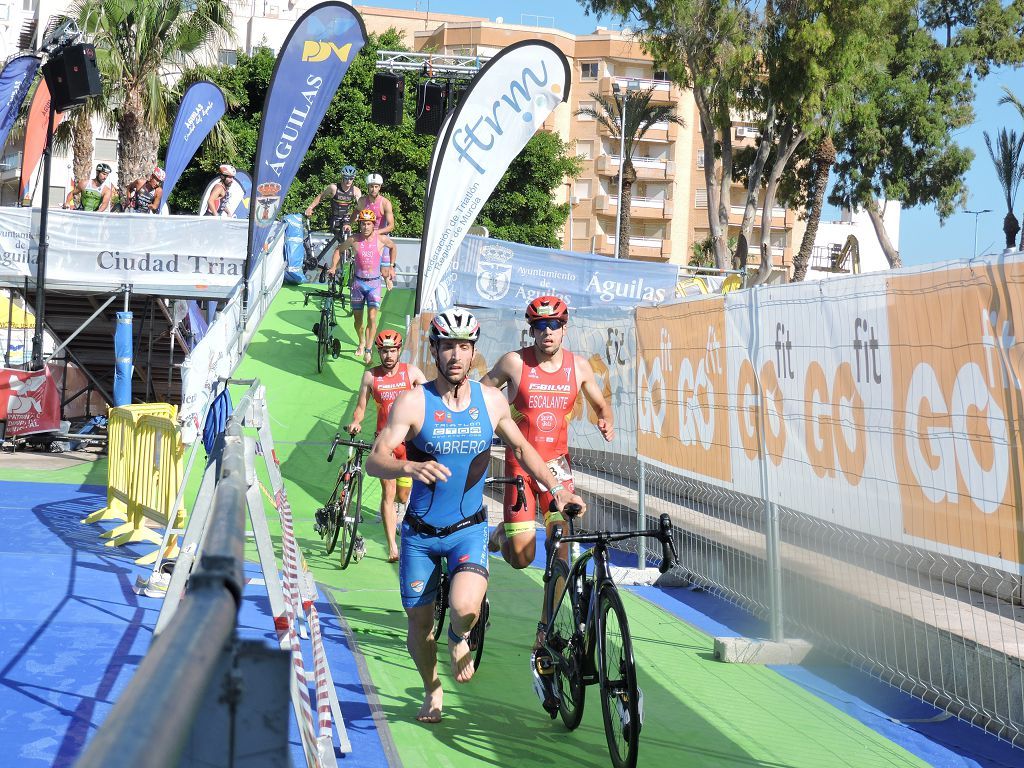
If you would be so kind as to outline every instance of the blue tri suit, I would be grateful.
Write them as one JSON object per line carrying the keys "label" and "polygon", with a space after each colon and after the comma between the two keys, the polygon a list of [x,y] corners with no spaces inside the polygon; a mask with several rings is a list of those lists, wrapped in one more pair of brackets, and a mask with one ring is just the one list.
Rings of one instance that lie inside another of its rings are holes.
{"label": "blue tri suit", "polygon": [[406,444],[408,458],[412,461],[435,460],[452,471],[449,480],[428,484],[414,478],[401,535],[402,541],[399,568],[401,598],[404,608],[433,604],[438,584],[440,557],[446,557],[449,577],[462,570],[469,570],[488,576],[487,525],[486,516],[482,521],[443,536],[414,531],[409,525],[411,516],[439,531],[476,515],[483,507],[483,490],[488,468],[493,429],[479,382],[469,381],[471,395],[469,407],[462,411],[452,411],[439,396],[434,381],[423,385],[425,404],[423,425],[418,434]]}

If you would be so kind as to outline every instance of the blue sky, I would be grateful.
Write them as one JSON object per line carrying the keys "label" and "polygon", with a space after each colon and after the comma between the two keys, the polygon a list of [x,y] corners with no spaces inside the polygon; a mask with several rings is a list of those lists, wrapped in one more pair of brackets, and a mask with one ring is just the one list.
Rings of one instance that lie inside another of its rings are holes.
{"label": "blue sky", "polygon": [[[958,143],[973,150],[976,156],[965,180],[969,191],[967,210],[992,210],[977,217],[959,210],[942,224],[932,206],[903,209],[899,248],[905,265],[971,257],[974,246],[976,218],[978,253],[999,252],[1003,248],[1002,222],[1005,212],[1005,201],[983,138],[983,131],[993,134],[1004,126],[1024,133],[1024,122],[1013,107],[997,105],[1004,84],[1024,100],[1024,70],[1005,69],[994,73],[976,86],[975,123],[955,134]],[[492,20],[501,15],[506,23],[536,24],[554,27],[578,34],[591,32],[599,24],[616,29],[620,25],[613,19],[588,17],[576,0],[552,0],[509,3],[504,10],[494,5],[482,6],[479,0],[355,0],[355,4],[480,16],[484,6]],[[1018,219],[1024,212],[1024,191],[1015,202]]]}

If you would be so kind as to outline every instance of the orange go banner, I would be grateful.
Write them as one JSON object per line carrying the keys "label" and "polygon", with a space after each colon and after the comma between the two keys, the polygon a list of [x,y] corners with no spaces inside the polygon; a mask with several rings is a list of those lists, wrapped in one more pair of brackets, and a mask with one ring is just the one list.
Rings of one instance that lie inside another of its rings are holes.
{"label": "orange go banner", "polygon": [[[24,202],[30,201],[30,187],[32,175],[44,151],[51,100],[46,80],[40,79],[30,107],[25,137],[20,186],[20,199]],[[63,120],[66,114],[59,112],[54,115],[54,130]]]}

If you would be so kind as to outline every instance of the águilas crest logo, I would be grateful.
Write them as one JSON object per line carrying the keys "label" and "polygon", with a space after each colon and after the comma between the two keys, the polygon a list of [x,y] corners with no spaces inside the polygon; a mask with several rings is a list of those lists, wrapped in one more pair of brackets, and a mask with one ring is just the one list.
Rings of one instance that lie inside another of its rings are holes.
{"label": "\u00e1guilas crest logo", "polygon": [[477,267],[476,289],[481,298],[490,301],[498,301],[508,294],[511,283],[511,261],[514,255],[513,251],[501,246],[490,245],[482,247]]}
{"label": "\u00e1guilas crest logo", "polygon": [[269,223],[275,219],[280,200],[281,184],[274,182],[265,182],[257,185],[256,210],[256,218],[258,223]]}

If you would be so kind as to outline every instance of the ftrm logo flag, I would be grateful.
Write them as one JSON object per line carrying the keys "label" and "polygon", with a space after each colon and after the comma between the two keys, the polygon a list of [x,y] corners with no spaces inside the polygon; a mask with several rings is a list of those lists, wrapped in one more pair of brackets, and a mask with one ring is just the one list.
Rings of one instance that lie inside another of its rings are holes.
{"label": "ftrm logo flag", "polygon": [[40,64],[40,57],[33,55],[24,55],[9,60],[0,73],[0,149],[4,146],[10,130],[14,123],[23,102]]}
{"label": "ftrm logo flag", "polygon": [[294,25],[279,54],[265,102],[255,158],[250,210],[246,276],[250,274],[300,164],[351,62],[368,39],[361,16],[351,7],[335,0],[312,7]]}
{"label": "ftrm logo flag", "polygon": [[201,144],[225,113],[225,98],[220,88],[209,81],[201,81],[191,85],[184,95],[180,104],[169,141],[165,161],[166,175],[163,198],[165,202],[169,200],[174,187]]}
{"label": "ftrm logo flag", "polygon": [[475,77],[457,109],[447,121],[432,158],[421,247],[416,311],[441,311],[453,304],[448,281],[454,279],[453,262],[465,235],[510,164],[558,104],[568,99],[570,71],[567,59],[556,46],[541,40],[527,40],[507,47],[487,63]]}

